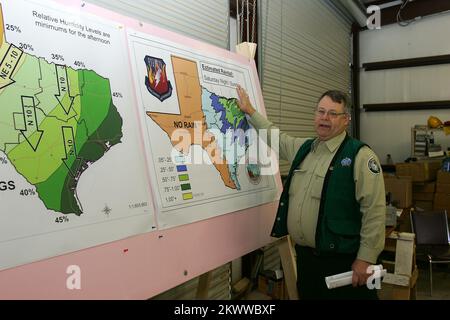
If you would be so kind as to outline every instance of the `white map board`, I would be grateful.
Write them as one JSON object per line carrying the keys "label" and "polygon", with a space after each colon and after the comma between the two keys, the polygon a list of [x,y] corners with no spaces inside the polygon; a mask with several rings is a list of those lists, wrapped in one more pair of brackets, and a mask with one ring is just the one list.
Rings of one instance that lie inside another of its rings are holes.
{"label": "white map board", "polygon": [[[258,163],[258,139],[244,115],[238,108],[236,102],[236,85],[240,84],[248,90],[254,105],[258,107],[255,88],[258,83],[250,69],[241,63],[223,57],[180,45],[171,41],[130,30],[128,37],[137,98],[140,112],[145,115],[142,126],[147,128],[146,143],[151,155],[149,159],[150,175],[158,209],[158,223],[160,228],[166,228],[196,221],[274,201],[277,191],[274,177],[261,170],[262,163]],[[160,68],[166,75],[167,83],[165,91],[169,90],[172,94],[159,98],[146,81],[152,62],[155,69]],[[265,157],[266,164],[274,163],[274,159]]]}
{"label": "white map board", "polygon": [[[275,201],[278,193],[273,171],[271,175],[262,174],[263,165],[248,152],[259,144],[245,117],[236,107],[235,85],[239,84],[247,89],[255,106],[262,109],[258,102],[259,83],[250,65],[237,62],[227,55],[209,54],[202,46],[192,47],[181,45],[161,31],[151,35],[130,29],[119,23],[74,10],[49,0],[1,0],[0,24],[0,192],[0,270],[118,240],[159,229],[166,229],[249,208]],[[173,129],[181,129],[194,138],[196,129],[201,129],[201,140],[186,144],[185,140],[174,140]],[[272,154],[269,166],[277,162]]]}
{"label": "white map board", "polygon": [[[49,1],[16,1],[1,1],[3,12],[0,58],[8,73],[6,77],[16,82],[10,83],[3,78],[0,93],[0,180],[10,186],[0,193],[0,269],[6,268],[120,239],[152,230],[154,225],[152,200],[146,173],[145,158],[141,150],[139,130],[129,70],[124,62],[128,60],[124,28],[119,24],[84,14],[78,14]],[[89,36],[100,38],[107,43],[91,40]],[[14,60],[15,54],[21,57]]]}

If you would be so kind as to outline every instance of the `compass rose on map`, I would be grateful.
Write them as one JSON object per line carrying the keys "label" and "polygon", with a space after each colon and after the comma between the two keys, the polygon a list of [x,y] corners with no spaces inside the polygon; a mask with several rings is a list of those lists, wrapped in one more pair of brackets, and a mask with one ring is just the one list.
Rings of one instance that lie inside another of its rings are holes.
{"label": "compass rose on map", "polygon": [[109,205],[105,205],[104,209],[102,211],[105,215],[109,216],[110,212],[111,214],[112,209],[107,206]]}

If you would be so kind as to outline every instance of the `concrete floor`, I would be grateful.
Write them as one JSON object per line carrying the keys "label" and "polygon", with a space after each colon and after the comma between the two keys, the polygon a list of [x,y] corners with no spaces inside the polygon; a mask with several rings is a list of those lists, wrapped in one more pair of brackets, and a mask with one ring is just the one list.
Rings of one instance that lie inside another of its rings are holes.
{"label": "concrete floor", "polygon": [[450,300],[450,264],[444,265],[433,265],[433,296],[430,295],[430,284],[429,271],[428,266],[424,265],[419,265],[419,275],[417,283],[417,291],[416,296],[417,300]]}

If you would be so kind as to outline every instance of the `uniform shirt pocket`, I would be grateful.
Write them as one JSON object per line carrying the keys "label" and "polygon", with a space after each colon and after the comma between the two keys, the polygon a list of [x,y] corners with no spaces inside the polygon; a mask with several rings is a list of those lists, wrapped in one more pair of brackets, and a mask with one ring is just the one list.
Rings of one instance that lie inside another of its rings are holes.
{"label": "uniform shirt pocket", "polygon": [[321,199],[324,181],[325,179],[325,171],[324,173],[320,172],[315,172],[313,175],[311,190],[311,197],[315,199]]}
{"label": "uniform shirt pocket", "polygon": [[294,197],[298,195],[299,193],[303,193],[305,192],[304,188],[305,182],[309,180],[308,178],[308,174],[307,169],[301,168],[299,168],[294,171],[289,191],[289,195]]}

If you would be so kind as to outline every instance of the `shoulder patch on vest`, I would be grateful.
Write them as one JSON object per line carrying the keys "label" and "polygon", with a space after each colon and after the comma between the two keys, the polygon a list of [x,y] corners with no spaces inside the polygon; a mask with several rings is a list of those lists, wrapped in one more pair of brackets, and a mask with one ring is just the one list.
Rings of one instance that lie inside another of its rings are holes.
{"label": "shoulder patch on vest", "polygon": [[376,160],[373,157],[368,160],[368,167],[370,171],[374,174],[379,174],[381,170],[380,171],[380,167]]}

